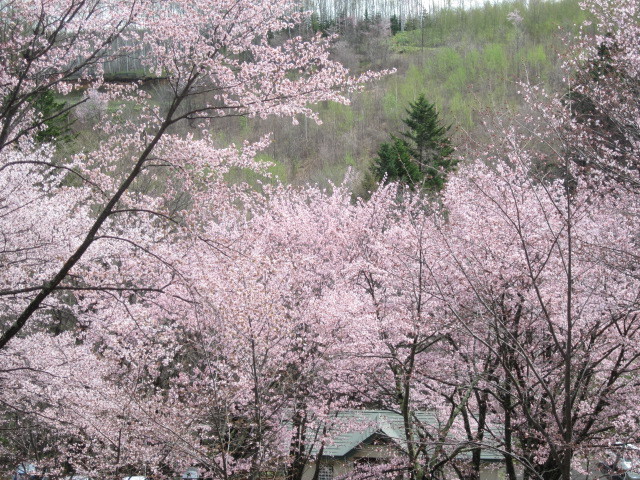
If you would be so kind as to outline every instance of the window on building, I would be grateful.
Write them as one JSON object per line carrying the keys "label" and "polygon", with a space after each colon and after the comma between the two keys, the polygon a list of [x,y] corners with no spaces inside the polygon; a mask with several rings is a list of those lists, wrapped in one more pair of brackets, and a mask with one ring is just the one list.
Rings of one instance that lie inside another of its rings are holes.
{"label": "window on building", "polygon": [[318,480],[333,480],[333,466],[331,465],[323,464],[325,465],[320,465],[319,475],[318,476]]}

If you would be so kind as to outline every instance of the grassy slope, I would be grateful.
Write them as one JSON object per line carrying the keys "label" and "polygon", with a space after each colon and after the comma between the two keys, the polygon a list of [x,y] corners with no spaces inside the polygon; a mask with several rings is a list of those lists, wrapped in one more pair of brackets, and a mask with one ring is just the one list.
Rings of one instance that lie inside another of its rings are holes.
{"label": "grassy slope", "polygon": [[[453,139],[462,155],[470,144],[484,141],[483,121],[498,111],[517,109],[521,103],[517,94],[518,82],[527,79],[554,88],[559,55],[565,48],[564,37],[569,37],[586,18],[575,0],[562,0],[557,2],[504,2],[471,10],[444,9],[425,19],[424,28],[401,32],[394,37],[379,34],[372,30],[346,33],[335,47],[335,57],[355,72],[371,69],[396,68],[397,72],[367,87],[365,92],[353,95],[351,106],[345,106],[328,102],[316,107],[323,121],[322,126],[302,118],[297,126],[284,119],[257,120],[242,118],[232,118],[216,123],[212,128],[222,147],[234,141],[238,146],[245,139],[255,140],[264,133],[273,132],[273,143],[260,157],[275,164],[271,171],[287,183],[317,182],[323,184],[342,181],[348,168],[352,168],[361,178],[366,171],[380,144],[401,129],[406,106],[422,92],[436,105],[444,122],[452,124]],[[93,147],[98,138],[95,132],[85,130],[82,122],[77,122],[78,142],[65,148],[74,150]],[[230,180],[258,180],[255,174],[241,171],[232,173]],[[519,26],[508,20],[508,14],[516,9],[523,18]],[[150,93],[161,102],[161,91],[150,86]],[[356,178],[353,188],[359,188],[362,182]]]}
{"label": "grassy slope", "polygon": [[[577,0],[564,0],[556,2],[506,2],[465,11],[458,9],[442,10],[425,21],[423,30],[406,31],[386,40],[383,48],[372,49],[362,44],[339,44],[336,55],[349,66],[359,69],[374,67],[395,67],[398,71],[352,98],[352,106],[327,104],[317,107],[324,122],[320,127],[303,121],[296,127],[287,121],[243,122],[235,126],[227,125],[223,136],[227,140],[258,131],[274,131],[274,143],[265,156],[278,163],[277,169],[287,182],[340,182],[349,166],[362,173],[366,170],[381,141],[385,141],[389,134],[401,130],[407,104],[423,92],[436,104],[443,120],[453,125],[453,135],[460,152],[464,153],[467,146],[484,140],[483,120],[498,111],[519,109],[518,83],[527,80],[557,89],[557,66],[568,39],[587,17],[579,7]],[[517,25],[508,20],[509,13],[517,10],[523,20]],[[374,50],[381,58],[365,54],[367,50]]]}

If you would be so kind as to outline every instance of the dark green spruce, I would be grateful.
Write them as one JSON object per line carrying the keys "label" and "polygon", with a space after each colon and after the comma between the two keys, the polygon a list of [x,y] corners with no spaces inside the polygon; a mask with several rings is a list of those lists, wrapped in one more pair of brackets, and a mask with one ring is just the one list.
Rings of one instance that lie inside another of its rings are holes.
{"label": "dark green spruce", "polygon": [[407,185],[412,189],[418,188],[430,192],[439,192],[443,187],[449,173],[455,169],[458,160],[452,157],[454,150],[448,135],[451,125],[443,125],[440,120],[434,104],[427,101],[425,95],[420,95],[415,102],[409,103],[409,107],[406,111],[408,115],[403,121],[407,128],[400,138],[393,136],[391,142],[382,143],[372,166],[372,171],[376,180],[388,182],[398,181]]}

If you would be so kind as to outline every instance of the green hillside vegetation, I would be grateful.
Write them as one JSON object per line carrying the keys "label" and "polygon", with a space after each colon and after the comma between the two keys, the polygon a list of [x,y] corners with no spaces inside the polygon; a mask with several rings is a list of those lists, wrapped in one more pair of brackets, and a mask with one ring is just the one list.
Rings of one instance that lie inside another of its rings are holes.
{"label": "green hillside vegetation", "polygon": [[219,135],[226,140],[243,137],[250,128],[256,134],[274,131],[274,141],[267,156],[277,164],[276,171],[286,171],[285,179],[293,183],[314,182],[340,182],[350,166],[362,175],[368,170],[380,144],[388,139],[389,134],[402,130],[402,120],[408,105],[422,94],[435,105],[442,120],[452,125],[451,136],[459,154],[465,155],[464,146],[484,141],[486,135],[484,123],[496,111],[516,111],[522,103],[518,94],[519,83],[526,80],[553,89],[557,88],[557,67],[566,48],[565,40],[588,18],[575,0],[563,0],[556,2],[506,2],[469,10],[444,8],[433,15],[407,23],[415,29],[398,32],[393,38],[387,31],[383,39],[375,35],[375,23],[362,27],[360,31],[345,32],[335,48],[335,56],[353,70],[360,71],[370,68],[396,68],[397,72],[372,85],[364,92],[353,96],[350,107],[327,103],[317,108],[323,123],[320,127],[302,118],[299,125],[279,120],[230,122]]}
{"label": "green hillside vegetation", "polygon": [[[451,46],[460,43],[472,43],[482,45],[515,41],[517,32],[512,21],[509,20],[509,14],[517,10],[523,18],[520,24],[521,34],[531,42],[548,44],[549,40],[557,36],[559,27],[567,32],[572,32],[575,25],[581,23],[590,17],[579,6],[578,2],[562,0],[556,2],[535,0],[530,2],[523,1],[492,3],[486,2],[483,7],[472,9],[441,9],[431,15],[427,15],[421,20],[408,22],[412,29],[403,31],[394,36],[394,44],[405,49],[418,49],[423,45],[427,47]],[[420,30],[420,22],[425,27]]]}
{"label": "green hillside vegetation", "polygon": [[[387,115],[402,115],[402,107],[423,90],[453,123],[467,130],[477,127],[485,110],[506,107],[517,107],[520,101],[517,92],[518,82],[526,80],[554,89],[556,66],[565,44],[563,39],[588,18],[576,2],[567,0],[559,2],[511,2],[485,6],[475,10],[442,10],[432,17],[424,17],[424,29],[400,32],[391,39],[391,48],[407,57],[408,69],[393,80],[399,84],[388,89],[384,104]],[[511,20],[516,14],[521,17],[521,21]]]}
{"label": "green hillside vegetation", "polygon": [[[322,126],[302,117],[296,126],[290,120],[230,118],[215,122],[211,128],[220,145],[241,144],[246,139],[254,139],[273,131],[271,147],[259,157],[274,164],[270,171],[287,183],[317,182],[324,185],[342,182],[348,169],[353,169],[355,194],[361,194],[362,180],[370,168],[380,146],[392,134],[403,131],[402,120],[410,103],[415,102],[421,94],[434,105],[442,123],[453,126],[449,133],[457,154],[465,156],[469,147],[486,140],[485,122],[497,111],[514,112],[522,103],[517,92],[519,83],[527,79],[551,89],[557,88],[557,67],[566,48],[565,37],[570,37],[587,18],[576,0],[563,0],[555,2],[504,2],[473,9],[445,8],[420,18],[409,19],[394,36],[382,18],[373,16],[357,23],[326,22],[323,28],[338,29],[342,35],[334,48],[334,57],[354,72],[395,68],[396,72],[368,86],[366,91],[352,95],[350,106],[327,102],[315,107],[322,120]],[[75,119],[74,127],[77,140],[74,146],[65,145],[65,149],[81,149],[99,141],[99,132],[85,131],[83,119]],[[274,180],[256,178],[255,172],[233,171],[229,176],[230,181],[268,182]],[[159,82],[149,82],[149,92],[161,102],[163,85]],[[312,34],[319,26],[310,25],[305,32],[287,32],[287,34]],[[200,128],[193,124],[191,133],[198,134]],[[108,111],[124,106],[109,104]],[[99,115],[98,111],[89,111],[89,115]]]}

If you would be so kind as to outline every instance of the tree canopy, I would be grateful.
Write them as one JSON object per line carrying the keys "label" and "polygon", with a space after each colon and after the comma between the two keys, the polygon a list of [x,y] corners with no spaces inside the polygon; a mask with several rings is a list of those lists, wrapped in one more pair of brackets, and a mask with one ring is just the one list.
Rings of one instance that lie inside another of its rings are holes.
{"label": "tree canopy", "polygon": [[[322,462],[324,449],[350,430],[371,431],[372,424],[341,423],[340,410],[372,407],[400,418],[393,456],[355,465],[348,478],[480,479],[483,448],[502,461],[507,479],[572,480],[575,471],[601,475],[592,465],[637,439],[640,423],[640,281],[638,269],[640,218],[639,141],[640,4],[635,0],[593,0],[588,4],[606,37],[579,35],[563,66],[564,93],[554,95],[534,85],[521,86],[528,109],[491,131],[492,139],[455,170],[445,129],[423,96],[409,106],[404,137],[392,137],[379,158],[397,178],[378,188],[367,201],[352,200],[347,182],[330,188],[265,183],[256,188],[226,180],[232,168],[265,173],[268,166],[256,158],[269,144],[269,137],[224,146],[210,133],[223,117],[317,116],[308,105],[322,101],[349,102],[343,92],[379,75],[370,73],[354,78],[329,55],[330,38],[270,40],[269,35],[306,19],[293,1],[175,0],[168,4],[142,0],[28,0],[1,4],[0,60],[11,67],[0,71],[0,469],[9,475],[18,464],[35,463],[41,475],[114,479],[136,474],[175,479],[192,466],[205,478],[225,479],[279,477],[300,480]],[[107,84],[95,62],[111,55],[105,44],[122,35],[139,40],[121,55],[149,51],[147,68],[162,77],[163,101],[157,102],[138,84]],[[73,152],[37,136],[68,111],[90,129],[96,143]],[[436,197],[404,188],[400,181],[426,180],[431,168],[439,173]],[[52,89],[70,102],[45,108],[37,100]],[[610,68],[591,74],[605,41]],[[578,112],[566,91],[588,99],[589,108]]]}
{"label": "tree canopy", "polygon": [[409,185],[413,189],[418,186],[425,191],[438,192],[443,188],[448,174],[454,170],[458,160],[452,157],[454,150],[447,134],[451,127],[442,125],[434,104],[428,102],[422,93],[415,102],[411,103],[406,111],[408,116],[402,120],[408,129],[402,133],[403,139],[392,136],[392,141],[381,145],[378,151],[378,155],[372,166],[372,170],[376,179],[380,181],[384,179],[386,183],[396,181]]}

